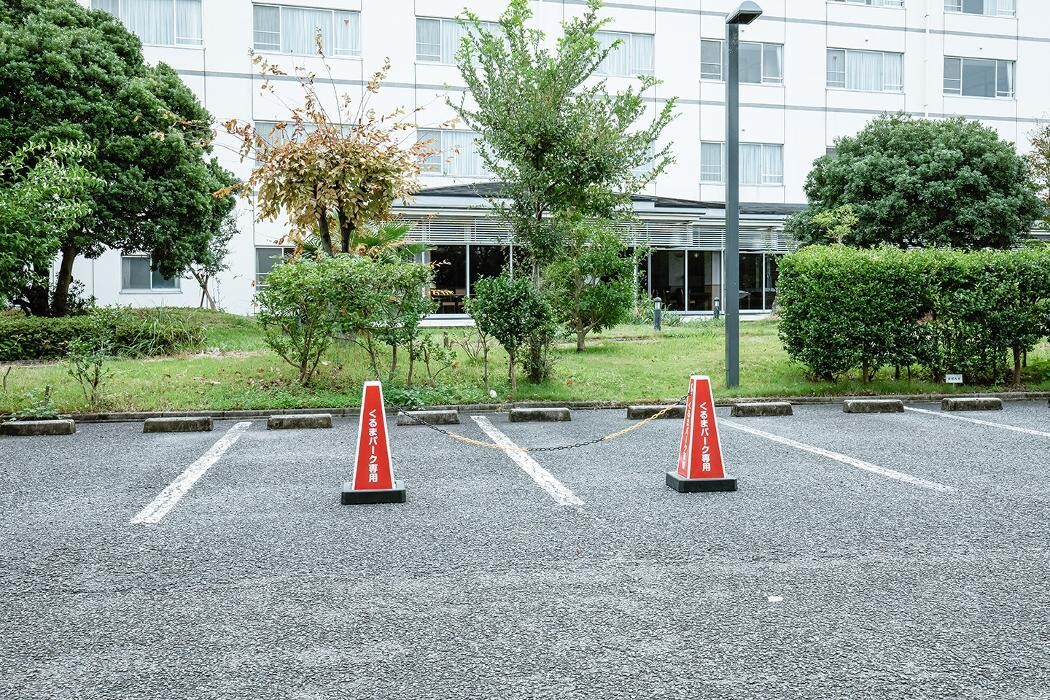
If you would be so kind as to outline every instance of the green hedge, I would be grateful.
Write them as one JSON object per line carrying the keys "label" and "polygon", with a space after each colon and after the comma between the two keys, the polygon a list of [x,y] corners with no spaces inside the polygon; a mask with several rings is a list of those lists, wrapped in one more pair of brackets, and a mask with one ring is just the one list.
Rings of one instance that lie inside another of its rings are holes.
{"label": "green hedge", "polygon": [[64,357],[69,341],[83,340],[103,349],[110,355],[134,357],[164,355],[200,349],[206,339],[203,328],[189,324],[178,315],[158,309],[98,308],[83,315],[55,318],[15,316],[0,316],[0,361],[48,360]]}
{"label": "green hedge", "polygon": [[807,366],[815,377],[829,379],[858,369],[868,381],[884,366],[907,367],[917,364],[934,378],[949,372],[963,372],[968,383],[993,383],[1004,379],[1012,366],[1014,383],[1019,381],[1022,356],[1050,332],[1050,247],[1040,246],[1010,251],[901,250],[894,248],[858,249],[841,246],[811,246],[783,258],[779,264],[778,297],[781,337],[790,356]]}

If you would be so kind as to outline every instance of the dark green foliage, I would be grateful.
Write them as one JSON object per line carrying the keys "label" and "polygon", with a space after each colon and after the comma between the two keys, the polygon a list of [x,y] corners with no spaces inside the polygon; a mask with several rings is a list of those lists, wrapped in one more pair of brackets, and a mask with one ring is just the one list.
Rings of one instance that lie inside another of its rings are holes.
{"label": "dark green foliage", "polygon": [[1019,382],[1022,358],[1050,329],[1050,247],[1042,246],[1010,251],[901,250],[886,247],[863,251],[841,246],[811,246],[781,259],[777,301],[781,317],[780,334],[791,357],[807,366],[815,376],[827,379],[859,369],[868,382],[882,366],[908,367],[917,363],[935,379],[947,372],[962,372],[967,383],[993,383],[1003,379],[1012,363],[1014,384]]}
{"label": "dark green foliage", "polygon": [[1034,220],[1042,215],[1042,207],[1023,161],[1012,144],[1000,138],[995,130],[965,119],[923,120],[900,115],[877,117],[855,136],[838,139],[835,155],[818,158],[804,185],[811,209],[798,229],[815,234],[802,242],[819,242],[821,226],[812,226],[815,215],[849,205],[857,222],[844,231],[843,244],[868,247],[884,244],[905,247],[1009,248],[1027,236]]}
{"label": "dark green foliage", "polygon": [[194,261],[207,254],[209,240],[233,205],[233,197],[213,198],[212,193],[233,182],[233,176],[208,157],[213,137],[210,116],[171,68],[163,64],[152,67],[143,62],[140,41],[117,20],[104,12],[85,9],[72,0],[9,0],[0,7],[0,142],[0,160],[25,144],[68,142],[82,145],[94,155],[82,160],[83,167],[105,184],[88,197],[90,212],[76,228],[62,237],[59,248],[62,258],[53,299],[49,299],[41,270],[17,301],[34,314],[64,315],[73,261],[78,255],[96,257],[109,247],[150,253],[164,276],[182,275]]}
{"label": "dark green foliage", "polygon": [[606,222],[580,222],[568,238],[568,251],[547,268],[547,292],[560,322],[576,337],[578,351],[584,351],[586,334],[596,332],[623,322],[628,318],[635,293],[633,275],[638,259],[628,254],[627,247],[617,231]]}
{"label": "dark green foliage", "polygon": [[497,277],[481,278],[474,287],[473,295],[467,302],[467,308],[479,330],[487,336],[495,339],[507,352],[509,360],[509,376],[512,394],[516,389],[516,366],[519,353],[536,333],[547,333],[553,325],[553,312],[548,302],[530,283],[527,277],[511,278],[505,273]]}
{"label": "dark green foliage", "polygon": [[169,313],[162,309],[97,308],[84,315],[55,318],[15,316],[0,316],[0,361],[50,360],[65,357],[72,342],[105,349],[109,355],[132,357],[169,355],[201,349],[205,339],[205,332],[200,326],[187,323],[180,316]]}

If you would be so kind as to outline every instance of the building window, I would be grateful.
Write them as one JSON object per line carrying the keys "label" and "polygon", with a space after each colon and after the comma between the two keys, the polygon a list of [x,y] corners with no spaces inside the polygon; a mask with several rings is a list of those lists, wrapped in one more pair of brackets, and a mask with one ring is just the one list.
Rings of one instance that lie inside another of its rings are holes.
{"label": "building window", "polygon": [[654,75],[654,37],[650,34],[607,32],[596,32],[596,38],[603,49],[609,50],[608,55],[596,70],[596,74],[602,75],[635,77],[641,75]]}
{"label": "building window", "polygon": [[944,0],[944,11],[949,12],[1009,17],[1016,16],[1016,0]]}
{"label": "building window", "polygon": [[903,88],[903,54],[840,49],[827,49],[827,87],[844,88],[852,90],[878,92],[901,92]]}
{"label": "building window", "polygon": [[137,35],[144,44],[170,46],[202,46],[202,21],[201,0],[92,0],[91,7],[105,11],[120,19],[130,31]]}
{"label": "building window", "polygon": [[831,0],[834,2],[840,2],[877,7],[903,7],[903,0]]}
{"label": "building window", "polygon": [[291,247],[256,247],[256,288],[263,288],[266,284],[266,279],[272,271],[274,267],[285,260],[289,259],[295,252],[295,248]]}
{"label": "building window", "polygon": [[272,5],[254,5],[254,49],[261,51],[269,51],[305,55],[317,54],[317,37],[320,33],[321,45],[327,54],[338,56],[359,56],[361,51],[360,44],[360,12],[352,11],[318,9]]}
{"label": "building window", "polygon": [[[456,19],[430,18],[416,18],[416,61],[425,61],[451,65],[456,63],[455,55],[461,45],[463,37],[468,33],[468,26]],[[480,22],[483,28],[492,33],[499,33],[501,29],[499,24],[494,22]]]}
{"label": "building window", "polygon": [[[783,144],[774,144],[740,143],[740,185],[783,185]],[[725,177],[725,150],[723,142],[701,142],[701,182],[723,184]]]}
{"label": "building window", "polygon": [[944,57],[944,95],[953,95],[1002,98],[1013,98],[1015,93],[1014,81],[1015,63],[1011,61],[990,59],[958,58]]}
{"label": "building window", "polygon": [[[762,84],[783,84],[783,44],[748,42],[740,42],[739,64],[740,68],[739,75],[741,83]],[[727,62],[727,49],[724,41],[703,39],[701,43],[701,75],[702,79],[725,80],[725,66]]]}
{"label": "building window", "polygon": [[179,290],[179,282],[178,278],[166,278],[157,271],[151,269],[151,259],[147,256],[130,256],[124,255],[122,259],[122,282],[121,287],[122,291],[148,291]]}
{"label": "building window", "polygon": [[419,142],[429,141],[438,152],[428,157],[423,163],[423,173],[464,177],[487,177],[489,174],[481,157],[477,142],[478,132],[446,129],[419,129],[417,137]]}

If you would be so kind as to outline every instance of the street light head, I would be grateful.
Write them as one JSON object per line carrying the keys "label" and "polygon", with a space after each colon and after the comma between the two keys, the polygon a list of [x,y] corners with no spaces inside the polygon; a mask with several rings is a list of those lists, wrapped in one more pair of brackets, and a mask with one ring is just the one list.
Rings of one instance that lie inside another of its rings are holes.
{"label": "street light head", "polygon": [[745,0],[730,16],[725,23],[732,25],[747,25],[751,23],[761,15],[763,11],[756,3],[749,0]]}

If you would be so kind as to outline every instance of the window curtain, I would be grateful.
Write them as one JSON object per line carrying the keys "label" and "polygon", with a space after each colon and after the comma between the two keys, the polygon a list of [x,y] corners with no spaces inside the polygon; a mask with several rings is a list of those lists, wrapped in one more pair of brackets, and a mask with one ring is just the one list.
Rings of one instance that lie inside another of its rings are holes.
{"label": "window curtain", "polygon": [[280,9],[276,7],[264,6],[254,6],[254,48],[260,50],[279,51],[281,47],[280,40]]}
{"label": "window curtain", "polygon": [[846,51],[839,49],[829,49],[827,52],[827,85],[831,87],[846,88],[846,72],[845,68],[846,56]]}
{"label": "window curtain", "polygon": [[430,155],[425,159],[422,166],[423,172],[437,174],[441,174],[444,168],[445,152],[442,142],[441,131],[430,129],[419,129],[417,132],[417,141],[427,143],[429,147],[437,152]]}
{"label": "window curtain", "polygon": [[281,51],[288,53],[311,55],[317,52],[315,38],[319,30],[322,44],[326,51],[332,46],[331,37],[332,32],[331,19],[332,13],[328,11],[281,7]]}
{"label": "window curtain", "polygon": [[175,45],[175,37],[174,4],[173,0],[124,0],[122,10],[122,18],[128,29],[134,33],[146,44]]}
{"label": "window curtain", "polygon": [[763,161],[762,150],[762,145],[758,144],[740,144],[740,183],[747,185],[757,185],[762,184]]}
{"label": "window curtain", "polygon": [[477,177],[485,174],[483,163],[481,159],[476,141],[478,133],[471,131],[444,130],[442,134],[442,151],[445,158],[450,159],[449,174],[457,176],[470,177]]}
{"label": "window curtain", "polygon": [[175,39],[177,44],[184,45],[202,45],[202,13],[201,0],[175,0]]}
{"label": "window curtain", "polygon": [[783,148],[779,145],[762,145],[762,180],[761,184],[783,184]]}
{"label": "window curtain", "polygon": [[631,61],[632,75],[652,75],[654,71],[654,39],[653,35],[635,34],[630,37]]}
{"label": "window curtain", "polygon": [[455,55],[461,45],[462,39],[467,31],[465,27],[456,20],[443,20],[441,23],[441,62],[450,65],[455,63]]}
{"label": "window curtain", "polygon": [[360,55],[360,14],[356,12],[342,12],[338,11],[334,13],[335,55],[345,55],[356,56]]}
{"label": "window curtain", "polygon": [[763,44],[762,82],[767,83],[781,83],[783,79],[783,46],[778,44]]}
{"label": "window curtain", "polygon": [[441,21],[434,19],[416,19],[416,44],[417,60],[432,61],[438,62],[442,60],[441,49]]}
{"label": "window curtain", "polygon": [[887,53],[883,55],[883,88],[887,91],[903,91],[903,54],[895,53]]}
{"label": "window curtain", "polygon": [[723,50],[721,41],[713,40],[702,40],[701,45],[701,77],[706,79],[723,80],[722,68],[723,64],[722,60]]}
{"label": "window curtain", "polygon": [[741,82],[758,84],[762,82],[762,44],[756,43],[741,42],[739,46],[739,78]]}
{"label": "window curtain", "polygon": [[847,89],[870,91],[883,91],[883,67],[882,54],[878,52],[864,51],[849,51],[846,56]]}
{"label": "window curtain", "polygon": [[98,9],[106,11],[115,17],[119,18],[120,14],[119,9],[119,0],[92,0],[91,5],[92,9]]}
{"label": "window curtain", "polygon": [[597,32],[596,37],[602,49],[610,49],[619,38],[620,43],[617,47],[612,49],[606,58],[599,67],[597,72],[601,74],[626,76],[630,74],[630,58],[629,37],[609,32]]}
{"label": "window curtain", "polygon": [[723,179],[722,171],[723,151],[723,144],[719,143],[701,143],[701,181],[706,182],[721,183]]}

